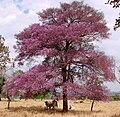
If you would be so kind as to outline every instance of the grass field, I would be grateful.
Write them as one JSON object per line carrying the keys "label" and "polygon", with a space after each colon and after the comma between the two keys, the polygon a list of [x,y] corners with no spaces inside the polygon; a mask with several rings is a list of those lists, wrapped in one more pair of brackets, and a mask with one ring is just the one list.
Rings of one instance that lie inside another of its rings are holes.
{"label": "grass field", "polygon": [[44,102],[45,100],[42,101],[38,100],[26,100],[26,102],[23,98],[23,100],[16,100],[12,101],[10,107],[11,107],[9,111],[7,108],[7,101],[5,100],[1,101],[0,104],[0,117],[64,117],[62,116],[67,117],[120,117],[120,101],[102,102],[95,102],[93,110],[93,112],[90,111],[91,102],[89,101],[84,101],[84,103],[80,103],[75,101],[69,101],[69,105],[71,105],[75,107],[67,113],[63,113],[61,112],[62,106],[62,101],[58,101],[58,103],[59,107],[55,110],[46,110],[45,107]]}

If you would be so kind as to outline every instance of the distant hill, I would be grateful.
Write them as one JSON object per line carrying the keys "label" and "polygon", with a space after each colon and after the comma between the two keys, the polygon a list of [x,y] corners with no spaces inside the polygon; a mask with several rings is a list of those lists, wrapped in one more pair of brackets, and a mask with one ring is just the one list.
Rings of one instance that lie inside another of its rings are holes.
{"label": "distant hill", "polygon": [[111,94],[120,94],[120,91],[112,91]]}

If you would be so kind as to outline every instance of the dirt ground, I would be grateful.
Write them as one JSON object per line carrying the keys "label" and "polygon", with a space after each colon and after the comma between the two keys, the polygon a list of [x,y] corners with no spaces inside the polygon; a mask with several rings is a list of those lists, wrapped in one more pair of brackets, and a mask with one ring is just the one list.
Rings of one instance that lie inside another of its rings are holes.
{"label": "dirt ground", "polygon": [[37,99],[38,100],[33,100],[31,99],[27,100],[21,99],[23,100],[15,100],[11,102],[10,106],[10,110],[7,109],[7,101],[5,100],[1,101],[0,104],[0,117],[64,117],[62,116],[67,117],[120,117],[120,101],[102,102],[95,102],[93,110],[93,112],[90,111],[91,101],[87,100],[82,103],[79,102],[81,101],[74,101],[76,100],[70,101],[69,102],[69,107],[71,104],[72,108],[68,113],[63,113],[61,112],[62,108],[62,100],[58,101],[58,108],[57,108],[54,110],[47,110],[45,107],[44,102],[45,100],[42,101]]}

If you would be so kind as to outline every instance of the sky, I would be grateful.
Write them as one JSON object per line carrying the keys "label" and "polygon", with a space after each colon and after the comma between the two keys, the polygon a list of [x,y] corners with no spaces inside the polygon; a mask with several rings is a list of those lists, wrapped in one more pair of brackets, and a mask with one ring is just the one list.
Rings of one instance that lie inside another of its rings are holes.
{"label": "sky", "polygon": [[[16,55],[15,51],[14,53],[13,45],[15,45],[16,41],[14,35],[19,33],[20,32],[25,28],[34,23],[38,23],[39,22],[37,14],[38,12],[50,7],[59,7],[59,4],[65,2],[69,2],[67,3],[74,1],[74,0],[34,0],[0,0],[0,35],[1,35],[6,39],[5,43],[8,47],[9,46],[10,51],[10,55],[13,59]],[[120,53],[119,55],[120,49],[120,28],[116,31],[113,30],[113,27],[115,22],[115,18],[117,18],[119,14],[119,11],[120,9],[114,9],[109,5],[104,3],[108,0],[84,0],[84,2],[88,4],[98,10],[104,13],[105,19],[107,23],[107,25],[110,29],[110,31],[111,35],[110,35],[109,39],[102,41],[96,44],[100,47],[100,49],[103,51],[109,56],[113,56],[117,64],[119,64],[120,62]],[[116,83],[107,83],[107,85],[111,90],[112,91],[120,91],[120,84]],[[76,1],[81,1],[79,0],[78,0]]]}

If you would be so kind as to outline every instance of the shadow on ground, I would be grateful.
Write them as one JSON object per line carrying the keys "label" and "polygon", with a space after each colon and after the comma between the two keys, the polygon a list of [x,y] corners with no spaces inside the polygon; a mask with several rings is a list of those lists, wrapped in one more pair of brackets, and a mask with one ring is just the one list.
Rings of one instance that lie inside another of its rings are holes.
{"label": "shadow on ground", "polygon": [[40,113],[45,114],[43,113],[48,114],[68,114],[73,115],[84,114],[89,115],[94,113],[98,114],[96,113],[100,113],[103,111],[91,111],[93,112],[89,111],[85,111],[73,110],[69,110],[68,113],[63,113],[61,109],[57,108],[59,109],[51,110],[53,109],[49,110],[48,110],[40,106],[36,106],[26,107],[21,106],[19,107],[12,107],[10,108],[10,112],[13,112],[20,113],[24,111],[26,112],[35,114]]}
{"label": "shadow on ground", "polygon": [[116,114],[112,116],[110,117],[120,117],[120,113],[119,115]]}

